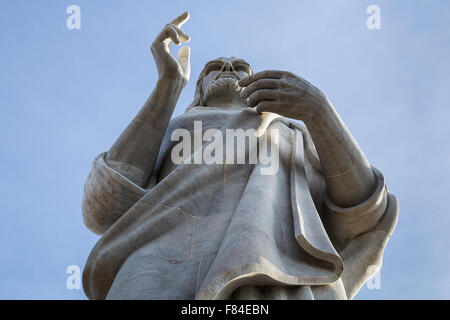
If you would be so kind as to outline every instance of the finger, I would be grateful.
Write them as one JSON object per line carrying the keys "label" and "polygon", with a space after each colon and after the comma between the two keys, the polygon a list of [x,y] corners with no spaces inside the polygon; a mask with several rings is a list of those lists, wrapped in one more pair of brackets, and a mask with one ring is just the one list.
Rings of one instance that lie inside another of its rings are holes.
{"label": "finger", "polygon": [[256,109],[256,111],[260,113],[265,112],[274,112],[271,110],[275,110],[277,103],[273,101],[263,101],[259,102],[255,109]]}
{"label": "finger", "polygon": [[276,89],[280,88],[280,85],[279,80],[273,79],[260,79],[250,84],[241,92],[241,96],[243,99],[247,99],[254,91],[262,89]]}
{"label": "finger", "polygon": [[190,41],[190,37],[183,31],[178,27],[176,25],[170,24],[169,25],[175,29],[181,41],[185,42],[189,42]]}
{"label": "finger", "polygon": [[277,90],[263,89],[262,90],[258,90],[251,94],[248,99],[250,99],[248,103],[249,107],[253,107],[263,100],[275,100],[277,96],[278,92]]}
{"label": "finger", "polygon": [[282,71],[270,70],[266,70],[268,71],[262,71],[249,76],[241,79],[238,81],[239,86],[244,87],[251,83],[252,82],[265,78],[270,79],[279,79],[282,77],[283,73]]}
{"label": "finger", "polygon": [[166,26],[164,30],[165,30],[165,36],[163,40],[162,38],[162,41],[167,43],[171,41],[170,40],[176,44],[177,45],[179,45],[181,42],[177,32],[173,25],[170,25],[170,24]]}
{"label": "finger", "polygon": [[188,12],[186,11],[176,18],[171,22],[170,23],[178,27],[180,27],[188,20],[190,16]]}
{"label": "finger", "polygon": [[190,48],[186,46],[185,46],[181,48],[178,53],[178,61],[182,69],[183,73],[183,74],[188,81],[190,77]]}

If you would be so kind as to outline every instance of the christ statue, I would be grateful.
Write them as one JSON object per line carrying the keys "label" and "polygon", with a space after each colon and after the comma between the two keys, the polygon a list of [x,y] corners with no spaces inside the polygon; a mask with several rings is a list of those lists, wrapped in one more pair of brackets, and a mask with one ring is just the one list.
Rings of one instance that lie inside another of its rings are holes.
{"label": "christ statue", "polygon": [[108,151],[100,154],[94,161],[84,189],[82,208],[85,225],[101,237],[90,254],[83,273],[83,287],[89,299],[351,299],[381,265],[384,248],[394,229],[398,214],[397,199],[387,191],[382,173],[371,165],[326,95],[311,83],[292,72],[273,70],[254,72],[247,61],[235,57],[221,57],[208,62],[197,80],[194,100],[180,116],[172,118],[175,105],[190,76],[190,48],[183,46],[175,59],[170,52],[170,45],[189,41],[189,36],[180,29],[190,16],[185,12],[163,28],[151,46],[158,73],[157,85],[142,108]]}

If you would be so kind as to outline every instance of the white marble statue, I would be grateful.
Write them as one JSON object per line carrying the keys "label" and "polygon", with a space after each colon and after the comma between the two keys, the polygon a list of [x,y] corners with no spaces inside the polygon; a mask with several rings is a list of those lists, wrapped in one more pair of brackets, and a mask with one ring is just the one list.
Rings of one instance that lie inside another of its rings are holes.
{"label": "white marble statue", "polygon": [[[396,198],[388,192],[381,172],[372,167],[331,103],[320,90],[294,73],[282,71],[265,71],[254,73],[246,61],[235,58],[221,58],[208,62],[199,77],[193,102],[181,116],[171,119],[176,102],[190,75],[189,47],[182,47],[176,60],[170,53],[169,44],[186,42],[190,39],[180,28],[189,16],[186,12],[163,28],[151,47],[158,71],[156,88],[134,119],[110,149],[96,158],[85,186],[82,206],[84,222],[90,230],[102,236],[90,254],[83,273],[84,290],[89,299],[351,299],[381,264],[384,248],[395,226],[398,210]],[[242,133],[249,133],[244,144],[232,139]]]}

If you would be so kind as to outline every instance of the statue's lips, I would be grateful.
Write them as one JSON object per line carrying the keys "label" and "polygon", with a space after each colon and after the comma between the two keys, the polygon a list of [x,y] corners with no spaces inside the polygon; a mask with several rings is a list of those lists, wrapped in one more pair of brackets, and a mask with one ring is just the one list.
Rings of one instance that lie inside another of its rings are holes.
{"label": "statue's lips", "polygon": [[236,76],[232,75],[221,75],[216,79],[220,79],[227,78],[232,79],[237,81],[238,79],[237,80]]}

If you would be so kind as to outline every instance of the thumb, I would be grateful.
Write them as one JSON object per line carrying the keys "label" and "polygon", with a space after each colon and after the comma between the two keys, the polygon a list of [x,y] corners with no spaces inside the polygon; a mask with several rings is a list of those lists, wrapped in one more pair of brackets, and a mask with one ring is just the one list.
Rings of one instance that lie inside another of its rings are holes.
{"label": "thumb", "polygon": [[187,46],[181,47],[178,53],[178,61],[182,69],[184,77],[188,80],[189,80],[190,76],[190,48]]}
{"label": "thumb", "polygon": [[256,109],[256,111],[260,113],[265,112],[274,112],[272,111],[273,103],[270,101],[262,101],[258,103],[255,109]]}

